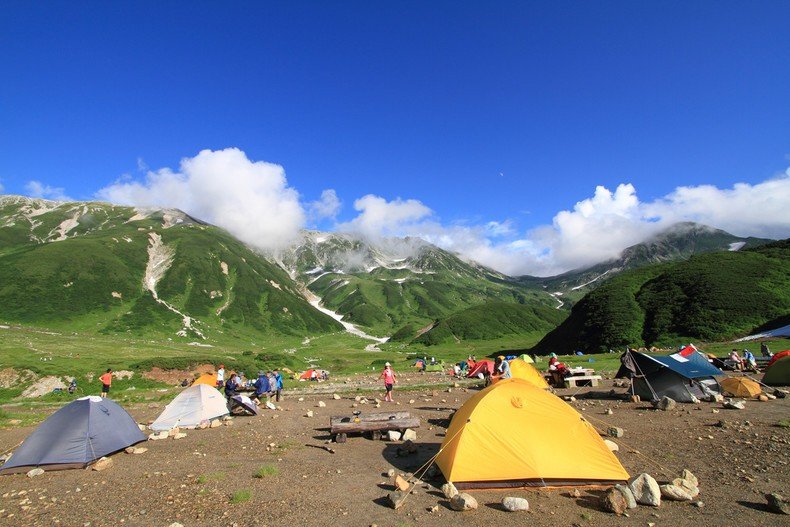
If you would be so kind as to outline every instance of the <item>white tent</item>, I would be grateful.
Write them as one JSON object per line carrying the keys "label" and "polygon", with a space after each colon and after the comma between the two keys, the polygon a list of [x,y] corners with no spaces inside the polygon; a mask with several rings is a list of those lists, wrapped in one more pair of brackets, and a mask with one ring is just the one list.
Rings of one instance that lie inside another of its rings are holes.
{"label": "white tent", "polygon": [[196,384],[186,389],[168,404],[163,412],[149,427],[154,430],[169,430],[175,427],[192,428],[198,426],[202,421],[206,421],[229,414],[225,398],[216,388],[203,384]]}

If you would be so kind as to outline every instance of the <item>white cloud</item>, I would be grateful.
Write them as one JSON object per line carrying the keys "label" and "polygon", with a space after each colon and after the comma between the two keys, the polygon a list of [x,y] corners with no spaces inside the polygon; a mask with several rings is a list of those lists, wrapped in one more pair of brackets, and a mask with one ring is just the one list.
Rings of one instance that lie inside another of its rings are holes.
{"label": "white cloud", "polygon": [[63,188],[59,187],[53,187],[34,180],[29,182],[25,185],[25,189],[30,197],[48,199],[58,201],[71,201],[71,198],[66,195]]}
{"label": "white cloud", "polygon": [[398,198],[392,201],[388,201],[381,197],[368,194],[354,202],[354,209],[360,212],[358,216],[349,222],[339,225],[337,229],[347,231],[356,232],[370,238],[378,238],[386,236],[398,236],[408,232],[418,225],[420,221],[432,215],[432,210],[417,200],[402,200]]}
{"label": "white cloud", "polygon": [[0,192],[1,194],[4,190],[4,187],[1,181],[0,182]]}
{"label": "white cloud", "polygon": [[253,162],[239,149],[229,148],[217,151],[203,150],[195,157],[182,159],[178,172],[167,168],[147,172],[144,183],[124,178],[98,192],[100,198],[116,203],[140,206],[174,207],[226,229],[243,241],[264,250],[277,250],[296,240],[305,221],[305,215],[297,191],[288,186],[283,167],[261,161]]}
{"label": "white cloud", "polygon": [[320,199],[310,203],[308,208],[310,217],[314,221],[319,221],[323,219],[334,219],[341,210],[342,204],[334,189],[327,189],[322,192]]}

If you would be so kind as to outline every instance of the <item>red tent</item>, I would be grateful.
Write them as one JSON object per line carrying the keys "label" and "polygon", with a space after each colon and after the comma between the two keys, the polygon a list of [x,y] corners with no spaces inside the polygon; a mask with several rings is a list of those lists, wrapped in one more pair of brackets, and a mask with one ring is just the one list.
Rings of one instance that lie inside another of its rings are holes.
{"label": "red tent", "polygon": [[467,375],[467,377],[476,377],[480,373],[486,373],[491,374],[494,370],[494,361],[485,359],[477,362]]}
{"label": "red tent", "polygon": [[768,363],[766,367],[768,367],[783,357],[788,356],[790,356],[790,350],[785,350],[775,354]]}
{"label": "red tent", "polygon": [[309,369],[301,374],[299,378],[301,380],[309,380],[317,375],[315,374],[313,369]]}

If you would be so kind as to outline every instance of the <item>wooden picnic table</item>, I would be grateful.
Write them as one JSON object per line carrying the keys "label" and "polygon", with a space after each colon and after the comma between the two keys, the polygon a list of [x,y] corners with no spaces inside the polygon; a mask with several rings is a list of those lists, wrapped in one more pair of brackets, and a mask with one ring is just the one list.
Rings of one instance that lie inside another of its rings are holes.
{"label": "wooden picnic table", "polygon": [[410,416],[409,412],[399,411],[395,412],[384,412],[354,415],[350,416],[330,416],[330,432],[337,443],[345,443],[348,433],[369,433],[373,439],[379,439],[382,432],[392,430],[403,431],[408,428],[418,428],[420,424],[419,418]]}

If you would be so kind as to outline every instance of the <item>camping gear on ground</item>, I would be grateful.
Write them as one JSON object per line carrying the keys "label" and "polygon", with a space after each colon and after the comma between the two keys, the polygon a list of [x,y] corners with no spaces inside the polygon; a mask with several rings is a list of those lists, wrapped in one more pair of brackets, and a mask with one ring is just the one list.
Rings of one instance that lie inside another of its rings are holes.
{"label": "camping gear on ground", "polygon": [[628,350],[621,357],[622,365],[614,378],[632,378],[632,393],[646,401],[657,400],[666,395],[678,402],[694,402],[707,396],[721,392],[716,376],[725,375],[722,371],[710,364],[705,356],[692,347],[688,346],[677,353],[667,356],[655,356],[635,351]]}
{"label": "camping gear on ground", "polygon": [[735,397],[751,398],[759,395],[762,391],[759,384],[752,380],[742,377],[730,377],[721,381],[721,390]]}
{"label": "camping gear on ground", "polygon": [[353,417],[343,416],[330,416],[330,432],[336,443],[346,443],[347,433],[365,433],[375,440],[380,439],[382,432],[393,430],[402,432],[406,429],[414,429],[420,426],[419,418],[410,416],[409,412],[405,411],[362,414],[358,411],[353,411]]}
{"label": "camping gear on ground", "polygon": [[513,378],[499,381],[474,395],[456,412],[447,431],[436,461],[446,479],[459,489],[482,488],[539,487],[598,485],[611,485],[627,481],[629,475],[603,441],[598,432],[576,410],[556,396],[523,379]]}
{"label": "camping gear on ground", "polygon": [[[763,377],[762,382],[765,384],[773,386],[786,386],[790,385],[790,351],[789,351],[777,360],[773,360],[767,368]],[[774,356],[774,359],[779,355],[778,354]]]}
{"label": "camping gear on ground", "polygon": [[185,389],[167,405],[164,412],[148,427],[156,431],[169,430],[175,427],[192,428],[199,426],[201,422],[210,420],[229,414],[226,399],[216,388],[203,384],[197,384]]}
{"label": "camping gear on ground", "polygon": [[467,375],[469,378],[478,376],[478,374],[489,375],[493,373],[494,369],[494,361],[486,359],[484,359],[477,362]]}
{"label": "camping gear on ground", "polygon": [[258,407],[248,396],[239,394],[231,397],[228,401],[228,406],[231,413],[238,415],[258,415]]}
{"label": "camping gear on ground", "polygon": [[217,385],[217,373],[205,373],[200,376],[192,382],[192,385],[203,384],[214,387],[218,386]]}
{"label": "camping gear on ground", "polygon": [[526,380],[539,388],[548,389],[549,386],[542,374],[531,364],[529,364],[520,359],[514,359],[509,362],[512,379],[513,378],[518,378]]}
{"label": "camping gear on ground", "polygon": [[112,400],[96,396],[88,396],[73,401],[50,416],[29,435],[6,463],[0,467],[0,474],[10,474],[26,472],[35,467],[40,467],[48,471],[75,468],[83,468],[101,457],[117,452],[147,439],[134,420],[125,410]]}
{"label": "camping gear on ground", "polygon": [[443,363],[436,363],[434,364],[429,364],[425,366],[424,371],[429,372],[440,372],[444,371],[444,367]]}

